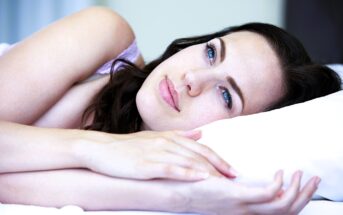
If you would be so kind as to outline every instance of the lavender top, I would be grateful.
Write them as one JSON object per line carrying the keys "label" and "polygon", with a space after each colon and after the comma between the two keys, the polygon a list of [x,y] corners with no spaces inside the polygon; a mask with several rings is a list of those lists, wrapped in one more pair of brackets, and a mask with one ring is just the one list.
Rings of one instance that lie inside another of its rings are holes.
{"label": "lavender top", "polygon": [[[140,54],[140,52],[137,46],[136,40],[134,40],[130,46],[121,53],[115,58],[107,62],[99,68],[96,72],[96,74],[109,74],[111,69],[111,66],[114,61],[119,58],[127,60],[134,63],[138,58]],[[121,62],[119,62],[114,65],[114,71],[116,71],[119,67],[123,65],[123,63]]]}

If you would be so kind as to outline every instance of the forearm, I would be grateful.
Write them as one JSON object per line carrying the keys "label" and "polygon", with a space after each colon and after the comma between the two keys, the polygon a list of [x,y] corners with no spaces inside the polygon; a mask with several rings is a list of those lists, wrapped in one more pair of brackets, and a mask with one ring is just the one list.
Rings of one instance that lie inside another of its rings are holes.
{"label": "forearm", "polygon": [[174,183],[160,180],[144,181],[119,179],[105,176],[85,170],[64,170],[22,173],[0,174],[0,202],[6,203],[29,204],[44,206],[60,207],[71,204],[79,206],[86,210],[148,210],[152,211],[157,210],[163,211],[178,212],[184,211],[186,202],[179,193],[181,189],[181,184]]}
{"label": "forearm", "polygon": [[77,149],[80,144],[82,144],[82,138],[88,135],[95,139],[97,137],[99,142],[103,136],[100,132],[96,132],[66,129],[51,129],[28,126],[8,122],[0,121],[0,173],[4,173],[26,171],[44,170],[68,168],[80,168],[84,167],[79,158]]}
{"label": "forearm", "polygon": [[116,13],[107,8],[99,7],[94,7],[86,9],[55,22],[24,40],[19,43],[0,58],[0,119],[26,124],[32,124],[36,121],[64,96],[67,91],[77,83],[81,82],[89,77],[103,64],[117,56],[131,44],[134,39],[134,35],[132,30],[126,21]]}

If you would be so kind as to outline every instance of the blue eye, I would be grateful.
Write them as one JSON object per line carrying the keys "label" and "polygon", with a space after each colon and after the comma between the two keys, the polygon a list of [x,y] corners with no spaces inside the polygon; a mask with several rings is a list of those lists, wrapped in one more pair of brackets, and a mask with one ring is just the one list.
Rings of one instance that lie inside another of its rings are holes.
{"label": "blue eye", "polygon": [[213,65],[215,63],[216,57],[216,49],[214,45],[209,43],[207,43],[206,46],[206,53],[208,60],[209,58],[210,65]]}
{"label": "blue eye", "polygon": [[226,103],[228,108],[231,110],[232,108],[232,97],[229,91],[226,87],[220,86],[219,87],[220,91],[223,97],[224,102]]}

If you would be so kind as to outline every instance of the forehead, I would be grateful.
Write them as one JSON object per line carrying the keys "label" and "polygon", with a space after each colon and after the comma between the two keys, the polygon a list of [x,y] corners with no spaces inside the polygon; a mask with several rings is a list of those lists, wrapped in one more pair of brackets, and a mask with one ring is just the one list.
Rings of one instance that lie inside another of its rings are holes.
{"label": "forehead", "polygon": [[231,33],[223,37],[222,38],[225,43],[226,51],[225,61],[223,63],[228,70],[228,74],[234,78],[241,89],[245,98],[245,107],[242,114],[249,114],[259,112],[276,102],[282,95],[282,72],[277,55],[267,40],[262,36],[256,33],[245,31]]}
{"label": "forehead", "polygon": [[[270,66],[279,66],[279,61],[277,56],[271,45],[269,43],[263,36],[253,32],[245,31],[241,31],[239,32],[235,32],[227,35],[222,38],[225,42],[226,49],[229,55],[235,55],[235,57],[239,57],[240,60],[244,60],[243,66],[263,69],[270,68]],[[268,59],[268,61],[264,60]]]}

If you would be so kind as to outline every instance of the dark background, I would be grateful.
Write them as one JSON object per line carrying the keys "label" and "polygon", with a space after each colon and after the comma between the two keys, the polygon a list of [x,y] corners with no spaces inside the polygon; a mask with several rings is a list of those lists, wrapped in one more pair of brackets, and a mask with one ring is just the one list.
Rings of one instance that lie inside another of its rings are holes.
{"label": "dark background", "polygon": [[298,38],[303,44],[308,51],[313,60],[319,63],[343,63],[343,1],[339,0],[286,0],[285,15],[285,26],[286,30]]}

